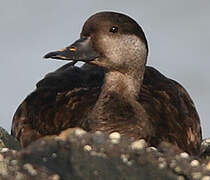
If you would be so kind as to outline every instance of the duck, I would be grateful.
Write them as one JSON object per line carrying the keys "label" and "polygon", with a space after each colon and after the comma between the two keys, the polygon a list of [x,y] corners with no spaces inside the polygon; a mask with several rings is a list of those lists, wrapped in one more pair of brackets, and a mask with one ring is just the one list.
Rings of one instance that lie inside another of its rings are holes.
{"label": "duck", "polygon": [[[177,82],[165,76],[153,67],[146,65],[149,50],[147,40],[142,28],[134,19],[122,13],[107,11],[96,13],[87,19],[83,26],[79,39],[69,46],[59,50],[47,53],[43,58],[50,59],[55,59],[69,61],[68,63],[55,71],[48,74],[36,84],[36,89],[26,97],[17,109],[13,117],[12,123],[11,134],[17,138],[24,148],[34,141],[42,137],[49,135],[57,135],[69,128],[81,128],[91,133],[98,131],[107,133],[118,132],[123,136],[129,137],[134,140],[145,139],[149,145],[159,147],[162,142],[166,142],[171,144],[179,149],[193,155],[199,154],[202,137],[199,115],[191,98],[185,89]],[[75,64],[79,61],[86,63],[81,67],[77,67]]]}

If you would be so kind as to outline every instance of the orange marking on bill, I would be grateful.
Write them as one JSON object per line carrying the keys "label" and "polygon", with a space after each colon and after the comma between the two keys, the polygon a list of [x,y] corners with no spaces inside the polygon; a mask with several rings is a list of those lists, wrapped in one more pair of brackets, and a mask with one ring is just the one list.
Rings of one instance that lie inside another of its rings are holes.
{"label": "orange marking on bill", "polygon": [[76,51],[77,50],[76,47],[70,47],[69,50],[72,51]]}

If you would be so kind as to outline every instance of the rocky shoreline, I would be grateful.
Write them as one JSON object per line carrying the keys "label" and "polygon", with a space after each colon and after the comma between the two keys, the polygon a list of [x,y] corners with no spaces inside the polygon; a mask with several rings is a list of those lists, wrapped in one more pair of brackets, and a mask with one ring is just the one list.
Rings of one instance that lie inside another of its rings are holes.
{"label": "rocky shoreline", "polygon": [[178,152],[170,144],[162,144],[161,151],[153,147],[147,147],[146,142],[142,139],[137,141],[133,141],[124,137],[121,137],[119,133],[105,134],[98,132],[91,134],[79,129],[69,129],[65,131],[58,136],[47,136],[33,143],[26,148],[21,149],[17,141],[2,128],[0,128],[0,179],[5,180],[37,180],[39,179],[60,180],[118,180],[157,179],[176,179],[180,180],[189,179],[193,179],[210,180],[210,160],[209,156],[210,143],[210,139],[204,140],[202,144],[203,157],[194,157],[185,152]]}

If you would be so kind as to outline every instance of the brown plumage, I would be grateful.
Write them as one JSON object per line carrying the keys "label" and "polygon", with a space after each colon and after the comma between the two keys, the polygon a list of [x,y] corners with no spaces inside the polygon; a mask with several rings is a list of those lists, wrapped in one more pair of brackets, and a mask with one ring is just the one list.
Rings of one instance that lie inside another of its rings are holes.
{"label": "brown plumage", "polygon": [[[12,126],[12,134],[21,142],[22,146],[26,146],[33,141],[43,136],[57,134],[68,128],[79,127],[91,132],[99,130],[110,133],[114,131],[118,131],[123,135],[136,139],[145,138],[150,145],[158,146],[163,141],[169,142],[177,146],[178,148],[191,154],[198,154],[202,137],[201,132],[200,121],[194,105],[190,97],[184,88],[176,82],[163,76],[160,72],[151,67],[145,66],[148,49],[146,39],[143,32],[136,22],[124,15],[118,13],[108,12],[103,12],[95,15],[88,19],[81,34],[82,39],[76,42],[71,46],[62,51],[53,52],[46,55],[47,58],[70,59],[76,61],[81,60],[95,65],[86,64],[81,68],[76,67],[68,64],[54,72],[49,74],[37,84],[37,89],[28,96],[19,107],[14,116]],[[126,39],[121,39],[118,49],[114,47],[119,38],[128,38]],[[112,42],[109,47],[106,44],[110,37]],[[105,31],[107,26],[110,29],[109,34]],[[101,35],[105,36],[102,43]],[[117,52],[119,57],[116,62],[116,56]],[[102,30],[97,28],[98,26],[103,27]],[[115,37],[113,33],[119,33]],[[126,54],[121,53],[125,50],[126,49]],[[105,50],[110,47],[109,51]],[[131,54],[132,58],[128,59]]]}

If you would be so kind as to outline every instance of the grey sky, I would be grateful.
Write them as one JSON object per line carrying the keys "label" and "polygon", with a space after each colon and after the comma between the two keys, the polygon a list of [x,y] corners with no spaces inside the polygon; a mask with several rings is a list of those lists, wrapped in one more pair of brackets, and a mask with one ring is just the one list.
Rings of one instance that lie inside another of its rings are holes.
{"label": "grey sky", "polygon": [[156,68],[169,77],[181,83],[187,89],[195,103],[201,119],[204,137],[210,137],[210,122],[208,121],[210,118],[209,104],[210,100],[210,83],[209,79],[210,71],[210,0],[204,0],[200,1],[196,0],[178,0],[174,1],[164,0],[139,0],[127,1],[117,0],[113,1],[91,0],[78,1],[68,0],[38,0],[34,1],[24,0],[0,0],[1,4],[0,9],[0,78],[1,85],[0,102],[0,125],[10,131],[12,117],[16,109],[21,102],[35,87],[35,83],[43,77],[46,73],[54,70],[66,62],[42,59],[43,55],[51,50],[55,50],[66,46],[78,38],[82,25],[87,18],[96,12],[103,10],[112,10],[125,13],[134,18],[143,28],[149,42],[150,53],[149,54],[148,64]]}

